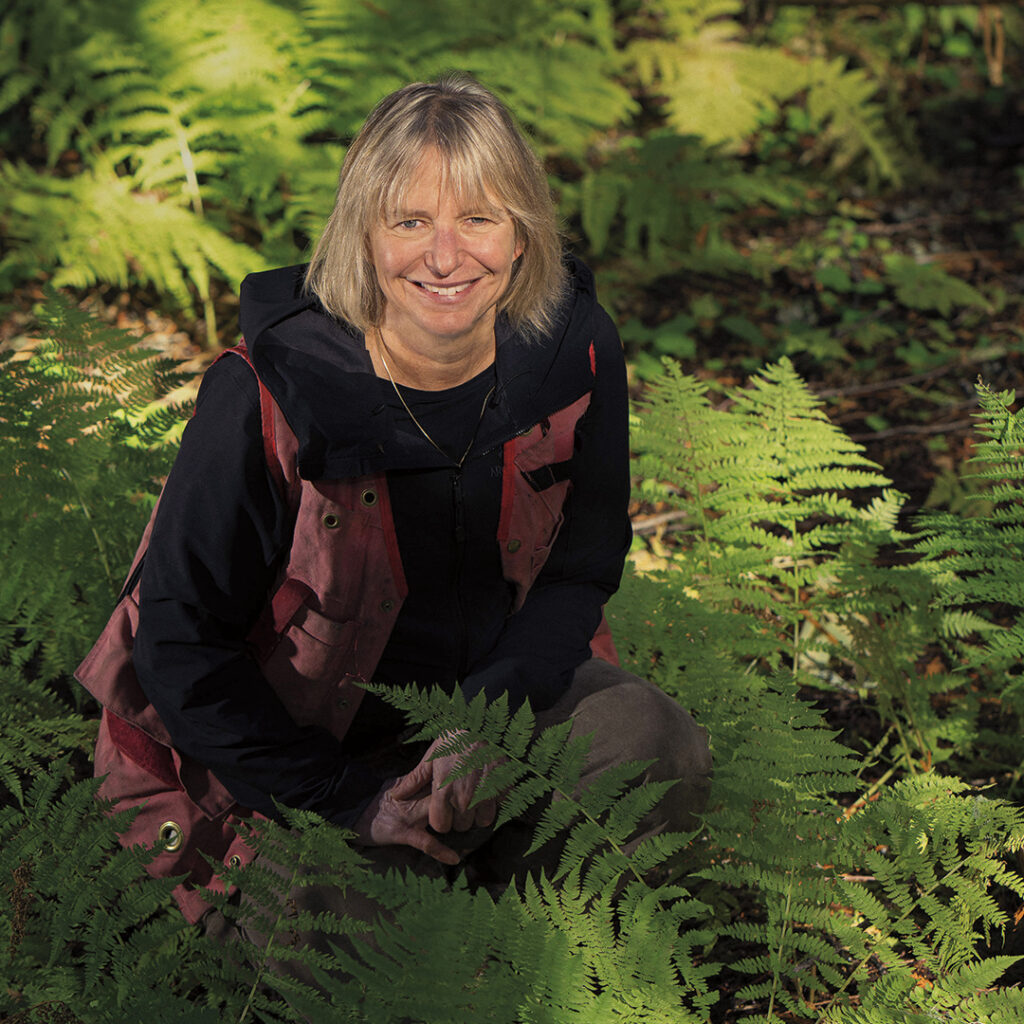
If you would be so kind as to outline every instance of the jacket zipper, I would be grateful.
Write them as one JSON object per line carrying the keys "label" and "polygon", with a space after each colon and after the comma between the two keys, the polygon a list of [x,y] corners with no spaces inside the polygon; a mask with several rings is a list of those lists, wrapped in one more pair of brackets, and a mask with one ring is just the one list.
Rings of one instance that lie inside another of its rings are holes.
{"label": "jacket zipper", "polygon": [[466,538],[464,500],[461,467],[452,471],[451,482],[455,553],[451,578],[456,616],[456,680],[460,682],[465,678],[468,668],[468,641],[462,597],[462,578]]}

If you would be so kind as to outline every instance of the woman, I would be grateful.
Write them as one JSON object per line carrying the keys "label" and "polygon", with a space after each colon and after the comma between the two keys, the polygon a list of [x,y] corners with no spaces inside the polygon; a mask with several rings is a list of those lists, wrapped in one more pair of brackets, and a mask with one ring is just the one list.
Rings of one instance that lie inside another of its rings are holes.
{"label": "woman", "polygon": [[683,779],[643,824],[643,833],[688,826],[703,807],[710,765],[702,729],[661,692],[616,667],[601,608],[617,586],[630,539],[626,384],[621,346],[584,266],[562,255],[544,172],[498,99],[467,77],[402,88],[379,104],[346,154],[335,207],[309,266],[251,275],[241,287],[241,321],[248,358],[222,358],[209,371],[156,514],[144,559],[127,586],[140,594],[132,680],[101,670],[105,657],[93,651],[79,675],[106,705],[96,772],[110,773],[103,793],[125,805],[145,803],[129,839],[166,842],[153,872],[192,874],[176,895],[193,921],[206,911],[195,885],[212,880],[201,850],[236,865],[250,856],[230,826],[237,814],[277,815],[276,803],[312,810],[354,831],[370,856],[383,863],[483,866],[480,877],[510,877],[521,850],[511,826],[493,833],[494,802],[473,803],[475,776],[443,785],[456,759],[401,745],[403,718],[359,682],[435,684],[533,706],[542,725],[574,716],[574,732],[594,734],[588,778],[622,759],[659,758],[651,777]]}

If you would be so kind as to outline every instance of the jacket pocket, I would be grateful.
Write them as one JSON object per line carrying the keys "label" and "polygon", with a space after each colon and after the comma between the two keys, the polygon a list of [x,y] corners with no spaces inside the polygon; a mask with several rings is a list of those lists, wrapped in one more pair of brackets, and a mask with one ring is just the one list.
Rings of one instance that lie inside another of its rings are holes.
{"label": "jacket pocket", "polygon": [[362,681],[355,668],[355,657],[361,623],[355,620],[334,621],[303,603],[283,630],[262,665],[265,676],[296,723],[300,725],[316,725],[330,730],[340,737],[346,730],[364,694],[357,684]]}
{"label": "jacket pocket", "polygon": [[563,480],[553,484],[541,491],[536,491],[524,477],[518,489],[516,527],[518,535],[528,540],[528,548],[526,552],[529,562],[527,585],[531,586],[545,565],[564,522],[564,504],[571,486],[570,480]]}
{"label": "jacket pocket", "polygon": [[589,392],[569,406],[543,420],[515,442],[515,464],[521,473],[530,474],[544,467],[555,467],[572,459],[575,447],[577,425],[589,407],[591,396]]}

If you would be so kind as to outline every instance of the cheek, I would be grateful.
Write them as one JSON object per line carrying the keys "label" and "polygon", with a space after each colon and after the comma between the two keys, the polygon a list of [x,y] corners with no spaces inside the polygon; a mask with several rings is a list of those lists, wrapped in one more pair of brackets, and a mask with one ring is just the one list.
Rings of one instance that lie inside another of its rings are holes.
{"label": "cheek", "polygon": [[382,285],[391,279],[399,275],[406,267],[411,258],[408,245],[403,246],[401,242],[394,239],[384,238],[378,238],[373,241],[370,246],[372,263],[379,281]]}
{"label": "cheek", "polygon": [[378,248],[374,254],[373,264],[379,282],[383,287],[398,276],[404,265],[401,253],[392,246]]}
{"label": "cheek", "polygon": [[490,255],[492,262],[492,266],[502,268],[504,272],[510,273],[515,261],[523,251],[522,246],[515,242],[503,239],[502,242],[494,245],[491,250]]}

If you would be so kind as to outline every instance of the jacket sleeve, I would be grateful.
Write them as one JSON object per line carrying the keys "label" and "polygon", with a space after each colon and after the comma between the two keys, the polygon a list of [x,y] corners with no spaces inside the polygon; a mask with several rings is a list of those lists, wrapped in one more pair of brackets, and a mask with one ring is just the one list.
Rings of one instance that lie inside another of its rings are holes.
{"label": "jacket sleeve", "polygon": [[617,331],[606,313],[599,309],[594,336],[595,382],[589,408],[577,427],[577,446],[571,470],[571,490],[564,509],[564,521],[547,561],[520,610],[510,617],[495,647],[468,675],[461,686],[468,699],[482,691],[490,701],[507,692],[512,709],[528,699],[535,712],[552,706],[568,687],[575,669],[590,656],[590,642],[601,620],[602,607],[618,587],[631,538],[628,504],[629,500],[628,399],[624,358]]}
{"label": "jacket sleeve", "polygon": [[377,779],[346,755],[342,744],[324,730],[295,725],[247,649],[246,638],[268,598],[278,563],[290,540],[290,515],[265,466],[256,378],[242,359],[226,358],[209,370],[161,499],[141,577],[139,622],[133,658],[140,685],[158,712],[178,750],[211,770],[241,804],[271,817],[278,816],[274,803],[314,811],[341,825],[351,825],[378,787]]}

